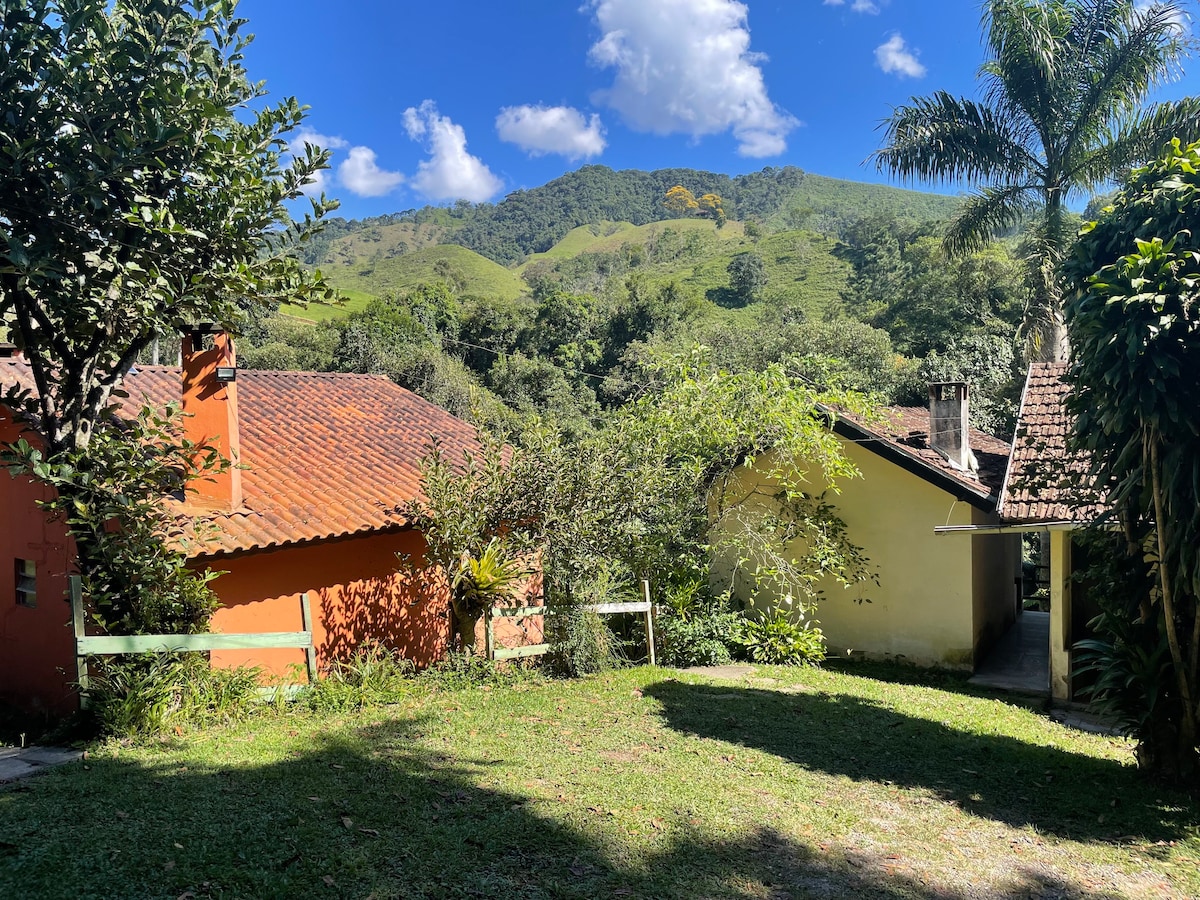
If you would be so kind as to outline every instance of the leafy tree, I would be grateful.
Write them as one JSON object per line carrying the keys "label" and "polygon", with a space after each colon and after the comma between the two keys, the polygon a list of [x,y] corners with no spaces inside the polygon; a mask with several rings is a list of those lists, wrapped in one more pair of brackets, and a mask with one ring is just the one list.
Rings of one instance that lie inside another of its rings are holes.
{"label": "leafy tree", "polygon": [[1071,241],[1067,209],[1074,193],[1094,190],[1133,165],[1152,158],[1172,136],[1200,137],[1200,99],[1145,105],[1150,91],[1175,73],[1190,44],[1178,22],[1184,11],[1177,2],[1142,3],[1137,0],[987,0],[983,25],[990,54],[981,71],[985,99],[979,102],[939,92],[897,109],[887,123],[885,146],[874,155],[879,168],[903,177],[982,184],[953,220],[945,236],[946,249],[955,253],[980,247],[994,232],[1033,218],[1030,275],[1034,298],[1025,321],[1038,358],[1060,360],[1066,353],[1059,268]]}
{"label": "leafy tree", "polygon": [[3,402],[37,424],[45,449],[21,448],[17,464],[57,489],[59,506],[75,539],[79,567],[108,626],[128,631],[174,623],[197,629],[212,595],[186,571],[181,554],[163,550],[164,520],[153,512],[189,468],[168,428],[159,422],[114,426],[108,410],[114,391],[132,363],[157,337],[177,335],[200,321],[239,325],[248,302],[263,304],[324,293],[319,279],[301,270],[291,252],[334,204],[318,199],[301,223],[293,222],[287,210],[328,158],[313,146],[287,157],[287,134],[300,125],[304,112],[294,99],[252,110],[266,90],[248,80],[242,64],[244,20],[233,18],[233,4],[219,0],[116,0],[112,3],[32,0],[0,3],[0,103],[6,118],[0,148],[0,319],[11,325],[11,339],[23,350],[37,388],[32,394],[9,393]]}
{"label": "leafy tree", "polygon": [[38,391],[24,408],[37,418],[50,454],[86,447],[126,369],[157,336],[177,334],[198,322],[239,323],[247,297],[258,303],[313,294],[320,285],[301,270],[289,250],[333,204],[314,200],[312,216],[293,224],[286,206],[327,162],[327,155],[310,146],[285,164],[286,135],[300,124],[304,113],[294,99],[248,113],[265,90],[247,79],[242,64],[244,20],[233,18],[231,3],[204,0],[188,5],[160,0],[119,0],[114,4],[39,1],[4,4],[0,44],[0,104],[8,113],[0,152],[0,317],[13,323],[12,339],[25,351]]}
{"label": "leafy tree", "polygon": [[730,263],[727,270],[729,275],[729,289],[738,305],[747,305],[756,301],[767,284],[767,276],[765,264],[761,256],[753,251],[736,255]]}
{"label": "leafy tree", "polygon": [[688,215],[699,210],[699,204],[692,192],[681,185],[675,185],[667,191],[662,205],[669,211],[679,216]]}
{"label": "leafy tree", "polygon": [[[1139,762],[1154,771],[1200,782],[1200,419],[1195,398],[1200,395],[1200,175],[1200,142],[1183,147],[1177,139],[1159,161],[1134,172],[1128,186],[1097,221],[1086,226],[1067,269],[1072,287],[1066,310],[1072,349],[1068,406],[1075,419],[1074,440],[1090,457],[1089,484],[1097,487],[1125,535],[1127,567],[1133,577],[1114,584],[1101,628],[1103,649],[1098,696],[1121,710],[1139,741]],[[1133,655],[1148,661],[1161,654],[1169,663],[1132,679],[1119,667]],[[1139,576],[1148,560],[1150,580]]]}

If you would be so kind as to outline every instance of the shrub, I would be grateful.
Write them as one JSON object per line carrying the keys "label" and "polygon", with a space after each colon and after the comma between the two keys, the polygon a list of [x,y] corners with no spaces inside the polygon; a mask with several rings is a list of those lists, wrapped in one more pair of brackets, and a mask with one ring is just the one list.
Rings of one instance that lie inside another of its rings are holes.
{"label": "shrub", "polygon": [[802,617],[796,622],[783,608],[777,608],[760,619],[746,619],[738,627],[737,639],[754,662],[775,665],[817,665],[825,659],[825,644],[823,635],[816,622]]}
{"label": "shrub", "polygon": [[732,661],[732,649],[737,647],[736,632],[742,617],[731,609],[728,595],[714,597],[709,593],[703,580],[697,578],[668,589],[665,600],[665,608],[658,621],[661,644],[661,659],[664,665],[675,666],[723,665]]}
{"label": "shrub", "polygon": [[546,637],[551,646],[546,662],[552,670],[572,677],[604,671],[624,663],[626,659],[621,641],[599,614],[587,608],[596,604],[628,601],[632,591],[630,580],[609,564],[601,563],[594,566],[590,576],[576,578],[568,582],[568,590],[549,598],[546,619]]}
{"label": "shrub", "polygon": [[161,734],[173,727],[201,726],[242,718],[250,713],[258,701],[258,670],[251,668],[212,668],[205,657],[195,654],[147,654],[122,658],[99,658],[85,694],[90,703],[88,714],[102,735],[125,738]]}
{"label": "shrub", "polygon": [[358,646],[350,659],[331,663],[322,679],[310,686],[303,695],[305,701],[313,710],[349,709],[391,702],[408,686],[415,671],[415,666],[398,652],[387,648],[377,641],[369,639]]}

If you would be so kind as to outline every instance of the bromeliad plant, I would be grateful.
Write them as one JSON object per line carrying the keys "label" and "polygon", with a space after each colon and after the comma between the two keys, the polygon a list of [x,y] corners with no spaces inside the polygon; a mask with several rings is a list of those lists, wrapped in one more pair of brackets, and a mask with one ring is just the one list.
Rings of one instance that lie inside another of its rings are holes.
{"label": "bromeliad plant", "polygon": [[509,556],[500,538],[494,536],[476,557],[465,550],[451,579],[451,599],[460,645],[466,653],[473,654],[476,641],[475,636],[478,623],[483,616],[496,605],[510,598],[528,571],[517,559]]}

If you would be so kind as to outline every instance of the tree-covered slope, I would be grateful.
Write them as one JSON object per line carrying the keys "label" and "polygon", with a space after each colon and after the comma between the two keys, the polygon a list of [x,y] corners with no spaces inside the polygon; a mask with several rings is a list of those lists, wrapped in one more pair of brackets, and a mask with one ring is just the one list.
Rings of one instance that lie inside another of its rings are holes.
{"label": "tree-covered slope", "polygon": [[458,204],[449,208],[428,207],[360,221],[332,220],[322,235],[303,249],[304,262],[324,267],[335,265],[359,268],[437,244],[453,242],[509,267],[536,255],[547,253],[577,228],[614,223],[641,225],[677,217],[662,205],[665,193],[680,184],[697,196],[711,192],[721,196],[729,220],[754,221],[774,230],[805,229],[835,236],[847,221],[873,215],[920,220],[945,220],[957,207],[959,198],[829,178],[787,167],[734,176],[683,168],[618,171],[592,164],[535,188],[513,192],[498,204]]}
{"label": "tree-covered slope", "polygon": [[832,230],[835,220],[879,213],[915,219],[944,219],[958,206],[957,198],[814,176],[792,166],[736,176],[687,169],[637,170],[614,171],[604,166],[586,166],[534,189],[514,192],[497,205],[478,207],[452,239],[496,261],[511,265],[532,253],[546,252],[574,228],[602,221],[624,221],[638,225],[673,217],[661,201],[671,186],[682,185],[697,196],[711,192],[721,196],[729,219],[754,220],[791,227],[813,227],[812,218],[818,217],[818,230]]}

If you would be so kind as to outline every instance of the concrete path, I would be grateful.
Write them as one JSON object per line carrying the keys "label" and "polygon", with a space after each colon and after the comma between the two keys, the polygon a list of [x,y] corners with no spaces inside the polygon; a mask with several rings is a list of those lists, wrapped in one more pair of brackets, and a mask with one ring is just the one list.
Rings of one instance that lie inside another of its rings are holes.
{"label": "concrete path", "polygon": [[1047,697],[1049,693],[1049,612],[1024,611],[1010,629],[997,643],[977,668],[969,683],[975,685]]}
{"label": "concrete path", "polygon": [[47,770],[52,767],[76,761],[82,758],[83,751],[57,747],[32,746],[24,748],[0,748],[0,784],[12,781]]}

